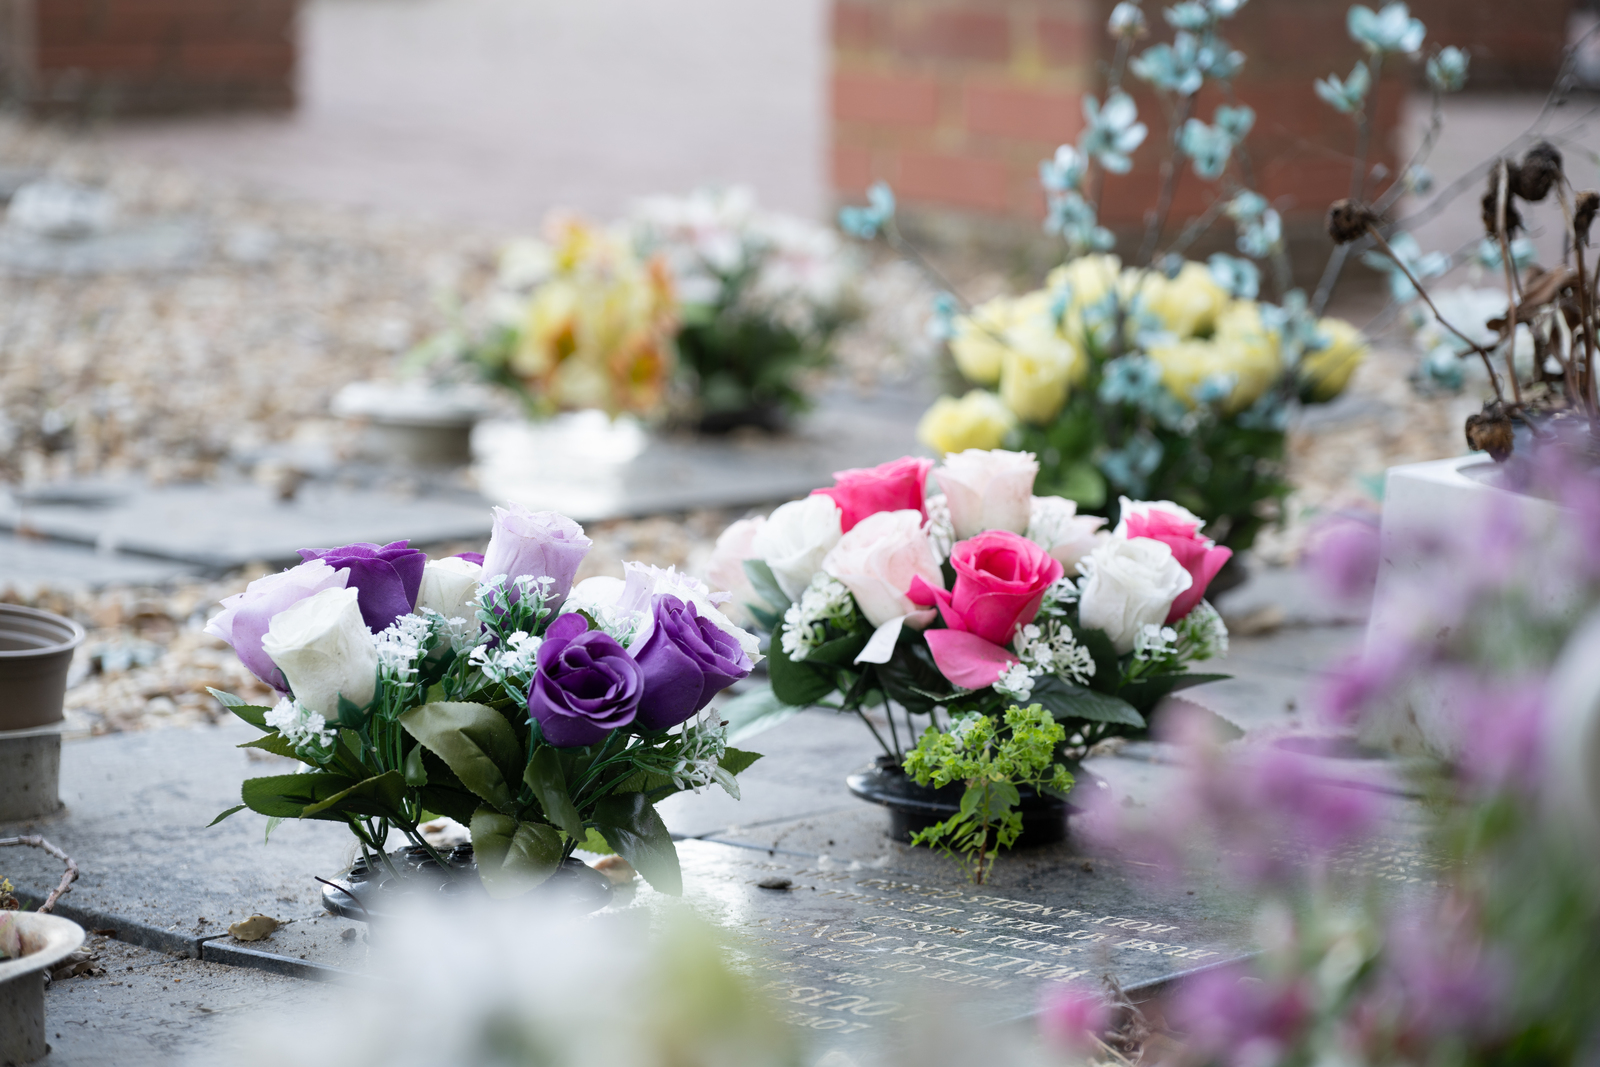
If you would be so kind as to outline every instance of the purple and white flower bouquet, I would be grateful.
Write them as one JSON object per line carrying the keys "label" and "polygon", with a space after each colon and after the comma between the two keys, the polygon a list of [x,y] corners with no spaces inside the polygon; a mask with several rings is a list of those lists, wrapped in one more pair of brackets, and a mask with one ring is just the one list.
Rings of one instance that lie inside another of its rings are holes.
{"label": "purple and white flower bouquet", "polygon": [[430,818],[445,815],[469,826],[478,870],[492,895],[514,895],[546,880],[578,848],[617,852],[659,891],[680,892],[681,875],[673,842],[654,805],[670,794],[717,784],[737,798],[736,775],[759,757],[727,747],[726,724],[707,705],[759,661],[758,642],[718,609],[727,598],[686,575],[630,561],[622,576],[573,581],[591,542],[570,518],[515,507],[498,509],[487,552],[434,560],[403,542],[303,552],[301,565],[260,579],[227,601],[206,629],[229,643],[250,670],[281,695],[274,707],[254,706],[215,690],[218,699],[264,735],[245,745],[302,761],[301,772],[246,780],[237,805],[218,820],[247,807],[272,819],[309,818],[345,822],[373,864],[382,861],[391,829],[432,851],[417,827]]}

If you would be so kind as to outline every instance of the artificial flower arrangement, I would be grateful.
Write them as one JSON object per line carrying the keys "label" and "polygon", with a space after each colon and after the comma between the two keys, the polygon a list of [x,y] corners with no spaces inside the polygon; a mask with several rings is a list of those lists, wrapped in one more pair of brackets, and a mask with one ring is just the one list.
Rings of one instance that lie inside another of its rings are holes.
{"label": "artificial flower arrangement", "polygon": [[1255,300],[1258,282],[1235,257],[1214,257],[1212,266],[1185,260],[1172,272],[1124,267],[1116,256],[1090,253],[1052,271],[1044,288],[1017,298],[997,297],[952,320],[948,349],[971,391],[937,400],[918,426],[922,442],[942,452],[1010,443],[1042,456],[1041,485],[1092,510],[1105,510],[1119,495],[1169,497],[1204,517],[1220,538],[1237,549],[1246,549],[1289,489],[1284,463],[1289,405],[1326,402],[1338,396],[1367,352],[1357,328],[1340,319],[1316,319],[1309,334],[1286,346],[1285,332],[1297,328],[1283,308]]}
{"label": "artificial flower arrangement", "polygon": [[750,188],[700,190],[686,197],[653,196],[639,201],[627,222],[639,253],[664,258],[681,302],[681,322],[676,338],[681,371],[694,398],[692,415],[703,430],[717,431],[748,424],[775,429],[808,405],[806,377],[829,364],[832,338],[855,317],[856,258],[833,230],[803,219],[760,209]]}
{"label": "artificial flower arrangement", "polygon": [[497,276],[474,324],[460,314],[452,327],[428,340],[407,358],[412,369],[464,364],[521,397],[530,412],[541,416],[568,410],[599,409],[611,414],[658,415],[665,404],[676,365],[674,337],[680,312],[670,273],[661,256],[639,256],[625,230],[600,228],[573,216],[553,216],[544,239],[512,242],[502,255]]}
{"label": "artificial flower arrangement", "polygon": [[[1083,135],[1040,164],[1048,210],[1045,229],[1062,240],[1067,261],[1039,291],[973,308],[949,290],[939,304],[939,327],[974,389],[939,401],[924,420],[921,438],[940,452],[1003,445],[1035,451],[1042,463],[1041,487],[1114,518],[1119,496],[1170,498],[1204,518],[1215,539],[1236,549],[1247,548],[1265,523],[1281,516],[1286,429],[1297,406],[1336,397],[1366,350],[1358,329],[1323,314],[1352,248],[1336,246],[1314,292],[1292,288],[1282,217],[1255,186],[1247,140],[1256,119],[1250,107],[1225,102],[1203,117],[1199,107],[1206,86],[1231,101],[1231,81],[1247,60],[1221,33],[1244,0],[1193,0],[1162,9],[1172,39],[1139,46],[1152,21],[1139,3],[1126,0],[1114,6],[1106,27],[1117,45],[1103,96],[1085,95]],[[1314,92],[1357,126],[1351,188],[1381,234],[1357,226],[1354,248],[1395,260],[1382,240],[1400,227],[1381,218],[1404,194],[1426,192],[1431,180],[1423,164],[1437,140],[1442,95],[1464,86],[1469,56],[1458,48],[1433,49],[1423,64],[1434,97],[1433,123],[1416,156],[1396,172],[1370,166],[1373,111],[1367,100],[1387,61],[1423,58],[1425,29],[1400,2],[1378,10],[1352,6],[1348,30],[1364,54],[1348,78],[1319,79]],[[1098,219],[1107,177],[1126,174],[1150,132],[1123,83],[1125,76],[1140,79],[1160,98],[1171,121],[1163,141],[1160,188],[1136,252],[1111,258],[1118,239]],[[927,263],[898,233],[893,193],[881,183],[869,191],[867,205],[844,208],[840,226],[864,239],[882,237],[914,263]],[[1187,169],[1215,189],[1209,209],[1180,229],[1168,226],[1177,183]],[[1188,257],[1198,241],[1224,220],[1236,228],[1236,255],[1215,254],[1204,265]],[[1387,188],[1369,191],[1392,172]]]}
{"label": "artificial flower arrangement", "polygon": [[[1027,452],[969,450],[934,460],[906,457],[869,469],[841,471],[834,484],[760,518],[737,521],[720,536],[709,570],[712,584],[731,589],[769,636],[770,695],[755,691],[739,698],[750,706],[765,699],[775,717],[796,706],[821,705],[860,715],[894,764],[903,765],[919,734],[918,717],[936,732],[974,713],[990,718],[1004,737],[1004,711],[1020,703],[1039,704],[1064,728],[1054,752],[1074,760],[1101,739],[1145,731],[1149,711],[1167,693],[1223,676],[1186,672],[1187,665],[1225,653],[1228,631],[1203,594],[1232,552],[1204,537],[1200,519],[1173,503],[1124,501],[1121,523],[1108,531],[1102,518],[1078,515],[1072,500],[1032,494],[1039,463]],[[882,706],[887,740],[864,712]],[[926,495],[930,474],[943,492]]]}
{"label": "artificial flower arrangement", "polygon": [[405,542],[302,552],[301,565],[260,579],[226,601],[206,630],[230,644],[248,668],[282,696],[275,707],[251,706],[223,692],[214,695],[264,735],[245,745],[302,761],[303,772],[245,780],[235,813],[247,807],[274,820],[305,817],[346,823],[371,864],[389,862],[383,848],[392,828],[439,859],[417,829],[421,822],[442,814],[469,826],[478,871],[492,895],[514,895],[544,881],[578,848],[620,853],[659,891],[680,892],[681,875],[671,838],[654,805],[669,794],[716,784],[738,797],[735,776],[758,757],[726,746],[726,725],[707,706],[716,694],[747,675],[760,657],[757,639],[731,622],[717,607],[725,600],[695,578],[637,563],[624,564],[624,576],[572,580],[591,543],[577,524],[557,513],[498,508],[486,553],[431,560]]}

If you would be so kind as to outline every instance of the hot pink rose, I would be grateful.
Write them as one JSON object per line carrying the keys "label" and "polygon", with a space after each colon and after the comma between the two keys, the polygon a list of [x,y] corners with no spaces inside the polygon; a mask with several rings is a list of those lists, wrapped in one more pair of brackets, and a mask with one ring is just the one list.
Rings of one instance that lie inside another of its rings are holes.
{"label": "hot pink rose", "polygon": [[1125,520],[1126,535],[1130,538],[1148,538],[1168,545],[1175,559],[1192,577],[1192,585],[1175,598],[1166,620],[1169,624],[1187,616],[1201,601],[1210,582],[1233,553],[1229,548],[1215,546],[1214,542],[1199,533],[1200,525],[1166,511],[1152,509],[1143,514],[1129,514]]}
{"label": "hot pink rose", "polygon": [[1064,575],[1063,566],[1036,543],[1010,531],[992,530],[956,544],[949,560],[957,575],[953,589],[947,592],[913,579],[910,597],[918,603],[936,603],[948,629],[930,631],[925,635],[938,667],[949,680],[968,689],[991,684],[1016,658],[1006,648],[1020,627],[1034,620],[1046,590]]}
{"label": "hot pink rose", "polygon": [[907,456],[872,468],[835,471],[836,486],[813,490],[813,495],[828,495],[839,507],[842,514],[842,532],[848,532],[863,519],[878,512],[906,510],[916,510],[926,519],[925,488],[934,460]]}

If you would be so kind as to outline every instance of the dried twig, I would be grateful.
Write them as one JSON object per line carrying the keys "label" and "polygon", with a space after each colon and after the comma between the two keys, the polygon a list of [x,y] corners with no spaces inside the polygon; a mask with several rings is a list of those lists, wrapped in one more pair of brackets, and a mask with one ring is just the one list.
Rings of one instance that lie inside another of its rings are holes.
{"label": "dried twig", "polygon": [[59,885],[48,895],[45,901],[37,910],[41,913],[47,913],[51,911],[61,896],[70,891],[71,883],[79,877],[79,870],[75,861],[59,848],[38,835],[0,838],[0,847],[11,846],[28,846],[42,849],[64,863],[66,868]]}

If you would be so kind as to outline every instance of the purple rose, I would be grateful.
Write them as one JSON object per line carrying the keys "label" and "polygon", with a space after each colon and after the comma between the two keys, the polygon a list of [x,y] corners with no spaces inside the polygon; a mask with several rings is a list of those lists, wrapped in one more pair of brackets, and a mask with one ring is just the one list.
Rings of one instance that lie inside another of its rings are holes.
{"label": "purple rose", "polygon": [[288,685],[281,671],[263,649],[262,643],[273,617],[296,603],[325,589],[345,587],[350,572],[335,569],[321,560],[313,560],[281,572],[265,576],[249,584],[244,592],[229,597],[221,601],[222,611],[207,623],[204,631],[232,645],[242,663],[265,683],[280,692],[288,692]]}
{"label": "purple rose", "polygon": [[460,558],[482,566],[485,557],[482,553],[468,552],[456,553],[454,558]]}
{"label": "purple rose", "polygon": [[502,574],[508,577],[508,593],[512,580],[524,575],[553,578],[546,604],[557,610],[570,590],[578,567],[592,544],[579,524],[556,512],[535,512],[514,503],[510,508],[496,508],[492,534],[482,564],[485,581]]}
{"label": "purple rose", "polygon": [[618,642],[600,630],[589,631],[587,620],[578,613],[559,616],[549,627],[537,654],[538,671],[529,689],[528,713],[541,724],[545,739],[556,747],[582,747],[600,742],[613,730],[633,723],[644,686],[641,668]]}
{"label": "purple rose", "polygon": [[412,612],[416,603],[427,559],[426,552],[408,547],[408,541],[401,540],[381,547],[372,543],[359,543],[328,550],[301,549],[299,553],[304,560],[321,559],[336,568],[349,568],[348,586],[358,589],[358,603],[364,622],[373,633],[384,631],[399,617]]}
{"label": "purple rose", "polygon": [[667,593],[655,596],[652,631],[634,655],[644,677],[644,690],[635,722],[651,730],[663,730],[681,723],[702,710],[717,693],[751,672],[752,663],[735,638],[699,614],[695,606]]}

